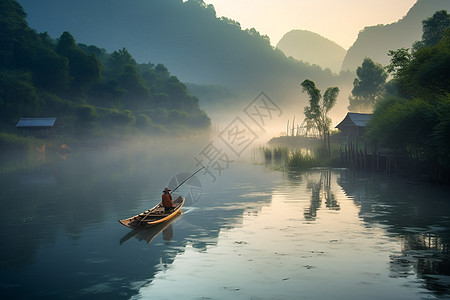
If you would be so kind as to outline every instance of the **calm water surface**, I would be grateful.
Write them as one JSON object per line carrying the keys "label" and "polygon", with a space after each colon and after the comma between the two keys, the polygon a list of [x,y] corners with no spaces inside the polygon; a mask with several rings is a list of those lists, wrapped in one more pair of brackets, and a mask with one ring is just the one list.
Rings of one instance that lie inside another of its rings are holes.
{"label": "calm water surface", "polygon": [[167,144],[156,144],[133,150],[111,147],[96,151],[72,152],[66,157],[37,156],[30,160],[3,163],[0,175],[1,230],[0,293],[2,299],[450,299],[450,260],[448,246],[450,242],[450,192],[447,188],[420,184],[393,177],[372,177],[343,170],[318,169],[301,172],[281,172],[267,166],[237,160],[213,182],[212,177],[201,172],[178,191],[188,198],[182,215],[166,226],[148,230],[134,231],[119,224],[116,220],[134,215],[158,203],[162,190],[176,174],[195,171],[192,151],[166,151]]}

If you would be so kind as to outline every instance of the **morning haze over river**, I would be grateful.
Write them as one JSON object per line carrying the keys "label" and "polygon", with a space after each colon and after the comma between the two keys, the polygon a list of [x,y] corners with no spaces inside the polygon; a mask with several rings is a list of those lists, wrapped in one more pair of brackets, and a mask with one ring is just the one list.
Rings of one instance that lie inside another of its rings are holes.
{"label": "morning haze over river", "polygon": [[[97,0],[93,1],[23,0],[0,0],[0,299],[450,299],[450,15],[449,0],[366,1],[362,8],[359,1],[347,0],[338,5],[331,1],[273,1],[177,0]],[[172,189],[172,199],[185,198],[180,211],[161,203],[164,188]]]}

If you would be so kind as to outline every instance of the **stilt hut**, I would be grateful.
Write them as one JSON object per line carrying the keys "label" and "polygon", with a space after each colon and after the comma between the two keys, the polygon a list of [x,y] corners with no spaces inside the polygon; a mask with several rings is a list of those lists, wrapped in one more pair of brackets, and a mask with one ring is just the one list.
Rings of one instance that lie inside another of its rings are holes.
{"label": "stilt hut", "polygon": [[56,118],[21,118],[16,125],[16,128],[20,129],[22,134],[26,136],[31,136],[41,138],[52,138],[54,134],[54,130],[56,121]]}
{"label": "stilt hut", "polygon": [[364,135],[367,123],[371,118],[372,114],[356,113],[347,113],[346,117],[335,127],[341,131],[340,151],[341,153],[341,162],[342,160],[346,166],[361,166],[362,163],[366,168],[367,160],[367,145],[364,139]]}

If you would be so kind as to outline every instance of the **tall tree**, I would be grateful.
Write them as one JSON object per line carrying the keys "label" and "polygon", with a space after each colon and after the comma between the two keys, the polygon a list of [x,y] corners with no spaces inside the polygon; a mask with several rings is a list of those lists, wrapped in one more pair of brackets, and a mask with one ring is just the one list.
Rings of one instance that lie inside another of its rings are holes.
{"label": "tall tree", "polygon": [[325,149],[328,148],[328,152],[330,152],[329,143],[329,135],[330,127],[332,120],[328,116],[328,112],[333,108],[336,103],[337,97],[339,93],[339,87],[329,87],[326,91],[323,97],[322,96],[320,90],[316,88],[315,83],[309,79],[305,79],[301,84],[303,92],[307,92],[309,96],[309,106],[304,107],[304,112],[307,123],[313,123],[318,130],[323,140]]}
{"label": "tall tree", "polygon": [[0,68],[9,67],[15,67],[16,58],[15,51],[25,45],[26,36],[30,30],[29,30],[27,22],[25,20],[26,14],[21,6],[16,1],[10,0],[2,0],[0,3],[0,42],[1,40],[0,49]]}
{"label": "tall tree", "polygon": [[388,76],[382,65],[374,62],[369,58],[365,58],[361,66],[357,68],[356,72],[357,74],[357,78],[355,78],[353,83],[354,87],[349,98],[350,106],[347,108],[351,111],[361,112],[372,111],[375,103],[383,95],[386,82]]}
{"label": "tall tree", "polygon": [[38,92],[32,83],[31,77],[31,73],[26,73],[18,71],[11,72],[5,71],[0,71],[0,124],[10,125],[11,123],[16,122],[21,117],[26,116],[33,117],[38,116],[41,111],[42,102],[38,95]]}
{"label": "tall tree", "polygon": [[403,70],[407,67],[410,62],[412,57],[410,53],[408,48],[399,48],[401,49],[393,50],[389,50],[388,54],[391,58],[391,62],[390,63],[386,68],[387,72],[393,75],[395,77],[393,78],[398,78]]}
{"label": "tall tree", "polygon": [[429,18],[422,21],[423,26],[423,30],[422,41],[416,42],[413,46],[414,50],[418,50],[422,48],[435,45],[441,41],[443,37],[444,33],[446,29],[450,28],[450,14],[448,14],[446,10],[442,10],[434,13],[432,17]]}
{"label": "tall tree", "polygon": [[77,45],[72,35],[68,32],[64,32],[60,37],[56,46],[56,51],[62,56],[67,58],[69,63],[69,73],[72,78],[71,87],[72,85],[72,93],[83,96],[88,91],[96,84],[100,81],[101,73],[101,64],[95,54],[88,54]]}
{"label": "tall tree", "polygon": [[411,54],[405,49],[400,49],[390,52],[391,57],[391,63],[387,69],[394,74],[395,81],[398,89],[404,97],[411,99],[419,97],[419,98],[431,100],[446,94],[450,93],[450,78],[449,74],[450,64],[450,28],[444,32],[440,42],[435,45],[424,47],[417,50]]}

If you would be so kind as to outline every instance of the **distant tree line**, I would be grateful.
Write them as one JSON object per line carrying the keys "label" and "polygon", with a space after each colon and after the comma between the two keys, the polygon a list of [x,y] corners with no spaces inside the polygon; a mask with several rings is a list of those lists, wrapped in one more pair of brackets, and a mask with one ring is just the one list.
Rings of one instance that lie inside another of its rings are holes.
{"label": "distant tree line", "polygon": [[445,11],[438,11],[431,17],[423,21],[423,33],[422,40],[415,43],[411,49],[401,49],[390,51],[391,63],[387,67],[387,71],[394,77],[385,86],[386,93],[379,100],[375,106],[374,114],[367,127],[367,136],[376,145],[392,149],[398,154],[413,158],[417,163],[418,170],[438,180],[449,182],[450,168],[450,15]]}
{"label": "distant tree line", "polygon": [[13,0],[1,0],[0,8],[0,131],[13,132],[16,123],[20,117],[56,117],[68,135],[82,134],[104,136],[110,132],[123,133],[131,130],[149,133],[209,128],[211,119],[199,107],[198,98],[189,94],[187,88],[161,64],[155,65],[151,63],[138,64],[125,48],[109,53],[105,50],[91,45],[77,44],[73,36],[68,32],[63,32],[58,39],[54,40],[46,33],[38,33],[29,27],[25,19],[26,15],[20,4]]}

